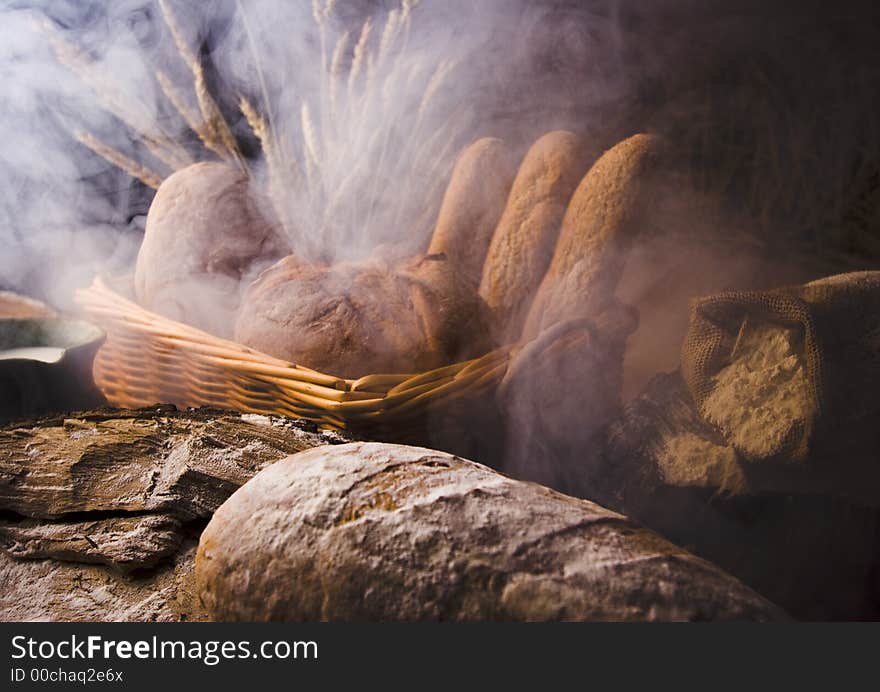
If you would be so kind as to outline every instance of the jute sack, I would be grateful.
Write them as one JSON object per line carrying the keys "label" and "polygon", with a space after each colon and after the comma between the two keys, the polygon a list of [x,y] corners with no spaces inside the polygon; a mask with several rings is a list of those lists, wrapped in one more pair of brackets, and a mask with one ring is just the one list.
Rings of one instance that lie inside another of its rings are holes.
{"label": "jute sack", "polygon": [[[725,292],[692,302],[689,328],[682,347],[682,373],[703,418],[717,426],[746,461],[803,462],[827,466],[829,457],[834,457],[836,473],[828,466],[828,477],[844,482],[842,465],[877,458],[880,453],[880,285],[880,272],[864,271],[833,276],[799,286],[760,292]],[[853,475],[846,484],[858,482]]]}

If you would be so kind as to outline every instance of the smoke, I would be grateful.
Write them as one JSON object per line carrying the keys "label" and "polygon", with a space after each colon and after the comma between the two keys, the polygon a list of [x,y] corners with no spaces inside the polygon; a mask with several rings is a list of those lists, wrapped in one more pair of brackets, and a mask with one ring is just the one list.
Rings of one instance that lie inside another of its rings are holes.
{"label": "smoke", "polygon": [[0,153],[0,283],[40,295],[59,304],[68,304],[70,285],[87,280],[88,267],[114,262],[131,251],[130,236],[124,232],[131,191],[125,176],[108,169],[74,144],[67,128],[75,122],[105,134],[111,143],[119,140],[106,115],[96,106],[93,99],[58,65],[35,24],[33,11],[12,9],[0,15],[0,76],[4,85],[4,95],[0,102],[0,125],[3,129]]}
{"label": "smoke", "polygon": [[[634,336],[645,359],[628,358],[629,367],[641,368],[633,394],[655,369],[674,366],[680,322],[671,327],[661,313],[674,310],[679,321],[693,292],[764,283],[779,265],[756,271],[752,251],[736,247],[742,233],[775,241],[879,256],[880,59],[877,16],[855,1],[828,11],[818,2],[802,2],[794,12],[784,3],[744,0],[628,2],[624,0],[512,0],[399,2],[372,0],[309,1],[225,0],[167,2],[179,35],[175,35],[156,1],[16,0],[0,12],[0,284],[70,307],[74,288],[88,284],[95,273],[123,274],[132,270],[152,191],[75,139],[85,132],[163,179],[187,161],[213,160],[230,151],[222,142],[209,148],[167,95],[169,83],[191,113],[201,109],[191,62],[197,62],[235,141],[231,164],[245,166],[267,194],[266,212],[283,225],[290,248],[306,258],[329,262],[361,258],[380,252],[397,258],[426,246],[455,157],[463,146],[481,136],[500,136],[519,154],[548,130],[566,128],[587,136],[597,154],[637,131],[657,131],[673,142],[678,155],[669,197],[676,213],[662,215],[635,253],[623,287],[626,299],[640,305],[647,328]],[[76,70],[62,63],[50,44],[52,35],[67,46]],[[678,277],[674,300],[658,301],[664,276]],[[704,240],[710,236],[728,240],[716,249]]]}
{"label": "smoke", "polygon": [[[181,42],[204,69],[204,78],[257,180],[268,190],[294,249],[314,259],[333,260],[361,257],[383,245],[403,254],[425,244],[455,155],[471,138],[505,132],[524,148],[543,112],[558,115],[542,119],[546,128],[571,115],[564,93],[548,104],[546,87],[532,94],[515,91],[531,77],[550,36],[538,35],[549,10],[526,3],[393,3],[359,2],[317,3],[270,0],[216,1],[203,3],[168,2]],[[214,159],[163,92],[159,72],[191,111],[199,112],[191,69],[155,1],[84,3],[61,0],[21,1],[0,14],[0,60],[5,92],[0,112],[3,135],[0,153],[2,244],[0,283],[69,307],[74,287],[86,284],[95,272],[120,273],[130,270],[150,196],[150,190],[76,140],[76,133],[108,146],[162,179],[187,160]],[[258,138],[238,107],[241,96],[267,124],[276,161],[261,156]],[[148,139],[177,146],[157,159]],[[561,35],[562,42],[582,42],[569,31]]]}
{"label": "smoke", "polygon": [[[331,260],[362,256],[383,243],[405,252],[424,242],[456,152],[468,141],[483,135],[501,136],[520,151],[544,131],[565,127],[590,135],[599,151],[637,130],[653,129],[672,135],[680,144],[700,185],[747,203],[764,223],[776,222],[786,233],[828,237],[827,226],[844,218],[874,228],[869,198],[880,140],[873,116],[877,77],[871,40],[877,28],[855,9],[828,17],[810,2],[792,14],[776,3],[670,0],[655,3],[498,0],[417,3],[407,23],[402,16],[411,3],[341,0],[324,16],[325,2],[262,0],[214,0],[200,3],[169,2],[185,43],[206,69],[206,79],[258,179],[270,187],[266,161],[258,156],[259,144],[238,107],[243,95],[270,124],[281,163],[309,180],[280,180],[285,226],[304,253]],[[112,3],[20,0],[2,12],[3,136],[0,158],[2,181],[2,283],[68,303],[72,285],[83,283],[92,271],[124,269],[136,248],[150,192],[73,140],[71,132],[85,131],[165,177],[170,171],[144,150],[140,134],[101,107],[108,97],[130,106],[139,127],[177,140],[193,159],[212,158],[160,90],[155,74],[162,72],[196,109],[191,77],[155,1],[133,0]],[[90,63],[91,85],[60,65],[36,19],[45,17]],[[351,80],[355,49],[367,19],[372,24],[357,78]],[[314,147],[302,136],[306,119]]]}

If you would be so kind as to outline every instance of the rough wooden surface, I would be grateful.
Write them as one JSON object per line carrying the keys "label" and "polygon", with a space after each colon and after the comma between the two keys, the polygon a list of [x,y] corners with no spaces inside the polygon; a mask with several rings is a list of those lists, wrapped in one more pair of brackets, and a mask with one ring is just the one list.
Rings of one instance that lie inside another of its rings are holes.
{"label": "rough wooden surface", "polygon": [[0,551],[0,582],[4,585],[0,595],[0,621],[73,621],[106,622],[129,621],[137,622],[202,621],[208,619],[194,588],[194,565],[195,543],[191,538],[188,543],[164,562],[162,568],[146,571],[134,576],[127,576],[101,566],[51,560],[17,560]]}
{"label": "rough wooden surface", "polygon": [[171,516],[160,514],[148,514],[124,517],[78,521],[64,521],[48,523],[32,519],[0,522],[0,548],[11,557],[37,559],[42,558],[108,565],[125,572],[141,568],[148,568],[177,551],[183,540],[180,521]]}
{"label": "rough wooden surface", "polygon": [[287,419],[209,410],[179,411],[166,405],[133,411],[100,410],[0,426],[0,583],[0,620],[159,620],[204,619],[204,614],[192,589],[194,545],[207,519],[226,498],[262,468],[290,454],[319,445],[345,441],[334,433],[320,433],[311,424]]}
{"label": "rough wooden surface", "polygon": [[264,470],[220,507],[202,534],[195,568],[200,596],[213,617],[228,620],[486,620],[780,620],[783,612],[736,580],[624,517],[590,502],[565,496],[538,485],[512,480],[478,464],[447,454],[420,448],[372,443],[358,443],[312,450],[288,458]]}
{"label": "rough wooden surface", "polygon": [[273,424],[271,418],[202,410],[192,414],[178,412],[172,407],[158,407],[127,412],[105,410],[0,428],[0,511],[13,512],[30,518],[55,519],[81,512],[164,513],[187,520],[209,516],[230,494],[263,467],[281,457],[338,438],[310,432],[292,423]]}

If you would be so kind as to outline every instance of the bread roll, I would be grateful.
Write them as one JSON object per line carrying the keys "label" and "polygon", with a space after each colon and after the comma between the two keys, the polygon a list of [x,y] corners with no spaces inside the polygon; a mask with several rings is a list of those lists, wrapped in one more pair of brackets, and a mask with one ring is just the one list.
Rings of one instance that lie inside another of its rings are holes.
{"label": "bread roll", "polygon": [[428,251],[429,255],[444,254],[475,289],[479,286],[483,265],[492,235],[503,211],[514,175],[516,162],[512,153],[500,139],[484,138],[473,143],[463,151],[456,164],[442,202],[436,226]]}
{"label": "bread roll", "polygon": [[504,211],[490,244],[483,270],[479,292],[493,314],[495,340],[499,343],[511,343],[519,338],[528,309],[551,260],[564,213],[570,198],[586,169],[587,161],[586,147],[579,137],[568,131],[553,131],[538,139],[525,156],[517,174]]}
{"label": "bread roll", "polygon": [[663,145],[662,140],[656,136],[640,134],[624,140],[603,154],[588,172],[576,190],[566,211],[552,260],[529,312],[523,334],[526,339],[533,338],[544,329],[562,321],[600,314],[611,301],[625,261],[626,253],[650,208],[653,188],[651,177],[656,174]]}
{"label": "bread roll", "polygon": [[411,260],[395,268],[377,261],[341,263],[330,267],[303,264],[293,257],[285,258],[263,272],[247,291],[235,329],[235,340],[268,354],[333,375],[354,378],[373,373],[399,373],[424,371],[484,353],[488,348],[485,307],[467,283],[443,256],[426,256]]}
{"label": "bread roll", "polygon": [[149,210],[144,240],[137,259],[135,274],[135,295],[143,306],[168,317],[197,327],[222,337],[230,337],[243,288],[262,267],[284,254],[281,240],[275,228],[262,214],[250,189],[248,178],[234,168],[218,163],[198,163],[176,172],[162,183]]}

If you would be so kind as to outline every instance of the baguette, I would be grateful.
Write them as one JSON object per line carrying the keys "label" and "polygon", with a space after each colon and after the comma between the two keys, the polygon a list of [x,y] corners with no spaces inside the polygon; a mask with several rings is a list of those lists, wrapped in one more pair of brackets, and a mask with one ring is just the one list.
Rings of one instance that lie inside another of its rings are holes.
{"label": "baguette", "polygon": [[579,137],[568,131],[553,131],[538,139],[526,155],[514,181],[505,209],[490,244],[483,270],[479,294],[486,302],[493,315],[493,335],[497,343],[510,343],[519,339],[529,306],[550,263],[566,207],[587,166],[586,146]]}
{"label": "baguette", "polygon": [[479,286],[483,265],[492,235],[503,211],[515,172],[515,160],[507,146],[499,139],[483,138],[468,146],[460,156],[455,166],[440,209],[436,226],[428,251],[429,256],[444,254],[476,291]]}
{"label": "baguette", "polygon": [[563,321],[601,314],[612,302],[628,251],[651,206],[652,196],[656,189],[651,180],[656,173],[664,146],[662,138],[639,133],[621,142],[603,154],[588,172],[576,190],[566,211],[552,260],[530,308],[523,333],[523,339],[532,339],[543,330]]}

